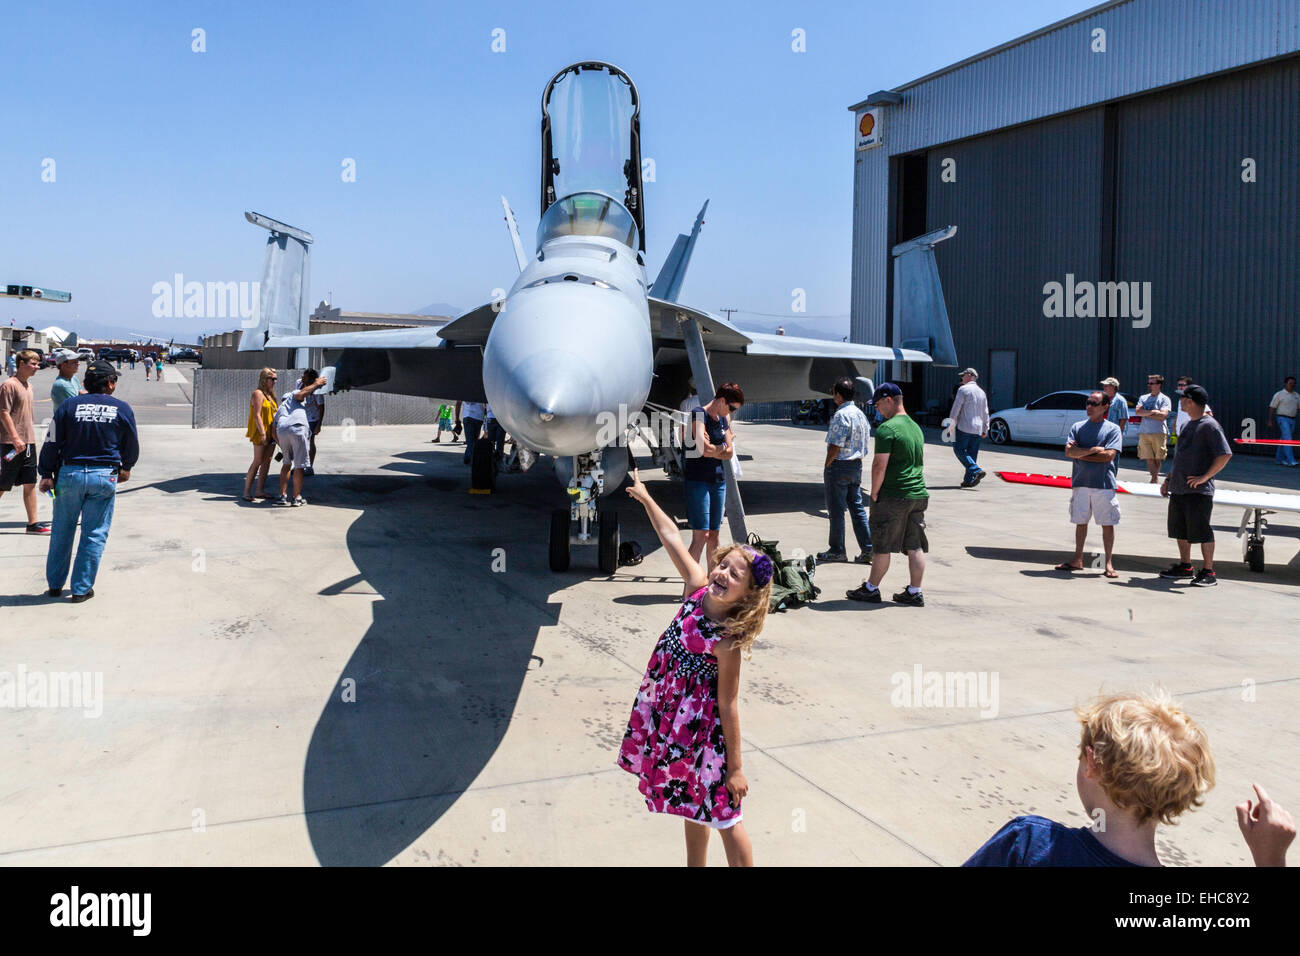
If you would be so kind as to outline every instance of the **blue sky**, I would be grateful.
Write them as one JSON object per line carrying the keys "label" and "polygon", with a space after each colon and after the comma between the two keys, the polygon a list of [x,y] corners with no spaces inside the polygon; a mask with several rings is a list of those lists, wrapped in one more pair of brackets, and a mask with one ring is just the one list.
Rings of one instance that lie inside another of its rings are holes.
{"label": "blue sky", "polygon": [[[850,290],[853,120],[846,107],[875,90],[895,86],[1090,7],[1088,0],[911,0],[907,3],[557,3],[392,4],[328,3],[57,3],[9,5],[0,39],[0,281],[42,284],[74,293],[71,306],[0,300],[0,322],[74,328],[78,320],[185,335],[236,327],[237,321],[153,318],[153,284],[181,272],[189,282],[256,280],[265,233],[242,220],[250,208],[314,233],[312,296],[348,309],[402,313],[439,300],[470,309],[517,275],[497,196],[509,197],[528,245],[538,217],[540,93],[553,72],[581,58],[608,59],[632,75],[642,98],[642,155],[655,161],[656,181],[646,186],[647,254],[651,276],[706,197],[711,207],[681,298],[693,305],[789,315],[793,288],[806,289],[808,314],[846,317],[799,322],[846,329]],[[206,53],[191,51],[194,28],[205,30]],[[492,53],[492,30],[504,29],[506,52]],[[794,29],[806,31],[806,53],[791,51]],[[356,182],[341,180],[344,159],[356,160]],[[44,159],[54,159],[55,182],[41,182]]]}

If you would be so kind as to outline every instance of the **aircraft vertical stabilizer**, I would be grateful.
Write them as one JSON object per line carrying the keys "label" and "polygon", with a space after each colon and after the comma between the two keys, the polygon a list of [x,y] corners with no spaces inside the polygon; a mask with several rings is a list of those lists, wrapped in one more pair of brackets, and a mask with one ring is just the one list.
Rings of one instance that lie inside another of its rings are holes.
{"label": "aircraft vertical stabilizer", "polygon": [[708,204],[706,200],[697,217],[689,235],[679,234],[650,291],[650,295],[668,301],[676,301],[699,233]]}
{"label": "aircraft vertical stabilizer", "polygon": [[265,248],[258,291],[254,299],[254,316],[245,324],[238,351],[263,351],[269,338],[310,334],[310,248],[313,241],[312,234],[253,212],[245,212],[246,221],[270,231]]}
{"label": "aircraft vertical stabilizer", "polygon": [[930,355],[937,366],[956,366],[958,362],[947,311],[933,250],[934,245],[955,235],[957,227],[950,226],[893,246],[894,266],[893,317],[894,323],[894,342],[897,347],[925,352]]}

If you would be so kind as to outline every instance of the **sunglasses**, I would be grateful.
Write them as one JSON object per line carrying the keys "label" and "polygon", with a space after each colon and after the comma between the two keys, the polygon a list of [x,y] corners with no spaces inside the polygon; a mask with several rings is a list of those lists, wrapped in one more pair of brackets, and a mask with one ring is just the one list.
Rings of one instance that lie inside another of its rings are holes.
{"label": "sunglasses", "polygon": [[740,406],[735,404],[728,403],[728,408],[731,413],[735,413]]}
{"label": "sunglasses", "polygon": [[1085,402],[1087,406],[1091,407],[1102,406],[1108,403],[1104,401],[1097,401],[1089,400]]}

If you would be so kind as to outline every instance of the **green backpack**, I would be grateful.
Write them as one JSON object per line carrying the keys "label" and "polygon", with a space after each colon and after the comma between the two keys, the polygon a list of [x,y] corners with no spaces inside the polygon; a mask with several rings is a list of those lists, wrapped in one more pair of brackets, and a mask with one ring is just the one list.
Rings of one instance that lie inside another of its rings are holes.
{"label": "green backpack", "polygon": [[748,542],[749,546],[763,553],[772,561],[774,570],[769,608],[769,612],[782,611],[789,607],[795,607],[814,601],[822,591],[811,581],[815,573],[816,562],[812,556],[801,559],[785,560],[778,548],[779,541],[761,539],[751,531]]}

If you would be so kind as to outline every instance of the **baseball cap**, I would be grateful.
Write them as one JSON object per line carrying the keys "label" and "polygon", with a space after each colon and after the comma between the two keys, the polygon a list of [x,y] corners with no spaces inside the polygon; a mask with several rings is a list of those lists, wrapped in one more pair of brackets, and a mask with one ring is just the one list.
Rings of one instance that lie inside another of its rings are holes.
{"label": "baseball cap", "polygon": [[52,361],[56,364],[61,364],[67,361],[78,360],[80,358],[77,352],[66,348],[59,348],[54,350],[51,354]]}
{"label": "baseball cap", "polygon": [[1182,391],[1182,396],[1191,400],[1201,407],[1208,405],[1208,392],[1201,386],[1193,384],[1185,387]]}
{"label": "baseball cap", "polygon": [[973,368],[968,368],[959,373],[959,377],[967,375],[970,375],[978,379],[978,372]]}
{"label": "baseball cap", "polygon": [[87,389],[98,388],[110,381],[116,380],[119,376],[116,368],[106,361],[96,360],[89,363],[85,376],[84,383]]}
{"label": "baseball cap", "polygon": [[898,385],[890,382],[886,382],[877,387],[872,397],[872,403],[875,403],[886,397],[902,397],[902,392]]}
{"label": "baseball cap", "polygon": [[1112,386],[1116,388],[1120,388],[1120,382],[1115,377],[1111,376],[1101,380],[1100,385],[1105,386]]}

